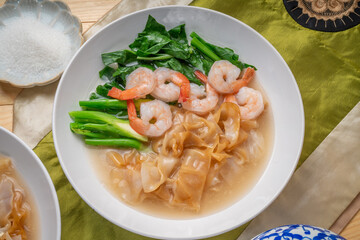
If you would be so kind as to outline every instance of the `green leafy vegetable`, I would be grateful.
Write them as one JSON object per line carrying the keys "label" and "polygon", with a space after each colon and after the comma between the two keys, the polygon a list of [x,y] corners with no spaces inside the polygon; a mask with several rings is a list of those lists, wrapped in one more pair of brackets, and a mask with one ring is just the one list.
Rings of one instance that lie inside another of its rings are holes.
{"label": "green leafy vegetable", "polygon": [[152,70],[153,71],[155,70],[154,66],[151,64],[136,64],[138,65],[128,66],[119,66],[113,74],[112,77],[115,78],[116,78],[120,85],[125,87],[126,85],[126,80],[127,76],[133,72],[135,70],[140,67],[146,67]]}
{"label": "green leafy vegetable", "polygon": [[197,33],[193,32],[189,35],[192,37],[191,44],[193,46],[197,48],[205,54],[215,61],[223,59],[223,60],[227,60],[233,64],[241,69],[241,70],[246,67],[252,67],[256,70],[254,66],[242,63],[239,59],[239,55],[238,55],[231,49],[226,47],[224,48],[211,44],[202,39]]}
{"label": "green leafy vegetable", "polygon": [[101,55],[104,65],[106,66],[113,63],[117,63],[123,65],[136,61],[137,57],[136,53],[132,51],[128,50],[120,50],[122,51],[117,51],[108,53],[104,53]]}
{"label": "green leafy vegetable", "polygon": [[124,86],[119,84],[119,83],[115,81],[110,81],[112,82],[108,82],[103,85],[98,85],[96,88],[96,94],[105,98],[111,98],[107,95],[109,91],[113,87],[120,88],[118,89],[124,90],[125,88]]}
{"label": "green leafy vegetable", "polygon": [[122,81],[122,83],[125,87],[126,83],[126,78],[128,75],[139,67],[138,65],[133,65],[135,66],[119,66],[119,68],[113,73],[113,77],[119,77]]}
{"label": "green leafy vegetable", "polygon": [[164,61],[164,54],[172,56],[176,58],[185,60],[190,57],[191,51],[187,42],[185,29],[185,25],[180,25],[172,29],[167,32],[165,26],[159,23],[150,15],[149,16],[145,28],[142,33],[139,33],[138,36],[133,43],[129,45],[132,50],[136,52],[137,59],[150,60],[161,60],[157,58],[161,57]]}
{"label": "green leafy vegetable", "polygon": [[96,99],[100,99],[103,98],[103,97],[99,95],[95,92],[92,92],[90,95],[89,99],[92,100]]}
{"label": "green leafy vegetable", "polygon": [[214,61],[207,56],[206,55],[202,55],[199,50],[195,49],[193,49],[193,51],[190,57],[187,61],[189,64],[193,66],[199,70],[203,72],[207,75],[210,70],[211,66],[213,65]]}
{"label": "green leafy vegetable", "polygon": [[137,56],[146,56],[158,53],[160,49],[171,41],[170,36],[163,25],[159,24],[151,15],[149,15],[145,28],[142,33],[139,33],[138,36],[133,43],[129,45],[130,49],[136,52]]}
{"label": "green leafy vegetable", "polygon": [[113,78],[113,74],[114,74],[116,70],[108,66],[106,66],[100,71],[99,72],[99,77],[104,80],[106,80],[106,79],[110,81],[115,80],[114,76]]}
{"label": "green leafy vegetable", "polygon": [[150,32],[149,34],[139,37],[130,45],[128,46],[134,51],[136,51],[137,56],[147,56],[149,55],[158,53],[162,47],[169,43],[171,40],[167,37],[156,32]]}
{"label": "green leafy vegetable", "polygon": [[185,24],[181,24],[169,30],[168,32],[172,40],[176,41],[182,44],[188,44],[188,42],[185,29]]}
{"label": "green leafy vegetable", "polygon": [[201,81],[196,78],[194,74],[194,69],[183,62],[181,62],[175,58],[171,58],[171,59],[164,61],[155,61],[155,65],[158,67],[164,67],[169,68],[182,73],[183,74],[189,79],[189,81],[197,84],[200,85],[202,84]]}
{"label": "green leafy vegetable", "polygon": [[162,51],[163,51],[167,54],[179,59],[185,60],[189,58],[191,53],[190,54],[189,48],[187,45],[179,43],[175,41],[171,41],[170,43],[163,47]]}
{"label": "green leafy vegetable", "polygon": [[172,41],[163,47],[162,51],[179,59],[185,60],[189,58],[192,52],[192,50],[188,44],[188,43],[185,30],[185,25],[183,24],[170,29],[168,32]]}

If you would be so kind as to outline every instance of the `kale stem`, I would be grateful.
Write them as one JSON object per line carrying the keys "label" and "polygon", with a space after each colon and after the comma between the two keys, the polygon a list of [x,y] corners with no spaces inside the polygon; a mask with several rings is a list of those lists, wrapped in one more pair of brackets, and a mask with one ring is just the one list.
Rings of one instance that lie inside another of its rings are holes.
{"label": "kale stem", "polygon": [[95,100],[83,101],[79,101],[79,105],[83,108],[88,109],[107,110],[111,109],[112,110],[122,110],[127,109],[127,105],[126,101],[122,101],[115,99],[97,99]]}
{"label": "kale stem", "polygon": [[196,37],[193,37],[191,41],[191,45],[195,47],[214,61],[218,61],[222,59],[218,56],[210,49],[204,44]]}
{"label": "kale stem", "polygon": [[118,139],[85,139],[85,143],[89,145],[98,146],[108,146],[126,148],[132,148],[139,149],[142,147],[142,143],[138,141],[133,139],[120,138]]}
{"label": "kale stem", "polygon": [[107,138],[122,137],[121,132],[119,135],[119,131],[113,127],[107,124],[91,123],[86,123],[72,122],[74,123],[70,123],[70,127],[73,132],[82,135],[94,138]]}
{"label": "kale stem", "polygon": [[133,130],[128,121],[116,118],[116,117],[110,114],[105,113],[96,111],[71,111],[73,112],[69,112],[70,117],[76,122],[83,123],[94,123],[107,124],[114,129],[113,132],[117,134],[125,137],[137,139],[141,141],[148,141],[147,137],[143,136],[139,134],[134,130]]}
{"label": "kale stem", "polygon": [[151,57],[146,57],[138,56],[137,59],[138,60],[152,61],[155,60],[166,60],[172,58],[173,58],[173,56],[168,54],[159,54],[159,55]]}

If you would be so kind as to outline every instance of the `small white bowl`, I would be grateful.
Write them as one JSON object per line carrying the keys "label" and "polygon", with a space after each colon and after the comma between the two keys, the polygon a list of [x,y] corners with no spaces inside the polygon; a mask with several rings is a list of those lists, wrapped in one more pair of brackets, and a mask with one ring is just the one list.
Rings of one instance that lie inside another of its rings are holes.
{"label": "small white bowl", "polygon": [[33,197],[38,213],[39,218],[40,236],[42,240],[60,240],[61,230],[60,210],[58,200],[54,186],[50,177],[46,169],[39,158],[37,156],[27,145],[14,134],[4,128],[0,127],[0,154],[10,157],[15,168],[26,184],[29,191]]}
{"label": "small white bowl", "polygon": [[[208,9],[184,6],[169,6],[143,10],[118,19],[104,28],[83,45],[65,71],[59,84],[55,98],[53,117],[53,134],[56,151],[65,174],[76,191],[94,210],[113,223],[136,233],[155,238],[176,239],[195,239],[213,236],[228,231],[249,221],[266,208],[280,193],[290,178],[296,166],[301,152],[304,134],[304,114],[302,102],[299,90],[295,80],[289,68],[280,55],[268,41],[250,27],[236,19],[224,14]],[[274,121],[274,146],[267,166],[261,177],[251,191],[232,205],[212,215],[185,220],[172,220],[148,215],[134,209],[123,203],[107,191],[99,179],[89,158],[88,150],[82,140],[70,131],[69,126],[71,120],[67,112],[81,109],[78,105],[79,100],[88,99],[90,93],[99,82],[98,71],[104,67],[101,58],[101,53],[124,49],[128,49],[128,45],[133,42],[139,32],[143,30],[149,14],[162,24],[169,29],[185,22],[187,35],[194,31],[216,45],[226,46],[235,50],[240,56],[241,60],[254,65],[258,68],[257,77],[267,95],[273,111]]]}
{"label": "small white bowl", "polygon": [[[22,66],[19,64],[8,64],[12,66],[4,67],[9,63],[17,62],[16,59],[9,62],[8,58],[0,58],[0,82],[4,82],[9,83],[17,87],[26,88],[42,85],[46,85],[59,79],[62,73],[74,54],[80,47],[83,42],[82,31],[82,25],[78,18],[71,14],[69,7],[63,2],[59,1],[37,0],[7,0],[4,5],[0,8],[0,30],[9,32],[13,26],[17,27],[12,29],[22,28],[18,24],[14,22],[25,18],[27,23],[30,20],[37,24],[42,24],[52,27],[49,29],[59,32],[60,36],[69,39],[69,48],[65,48],[67,53],[65,56],[61,57],[57,66],[44,68],[45,70],[37,75],[28,74],[20,70]],[[7,46],[3,45],[5,51],[19,44],[15,41]],[[32,67],[36,68],[39,63],[34,55],[34,62]],[[56,50],[55,45],[50,48]],[[38,45],[45,45],[39,42]],[[40,48],[37,45],[33,48]],[[46,56],[50,58],[55,56]],[[32,26],[35,24],[28,24]],[[49,34],[45,35],[53,36]],[[8,37],[4,35],[3,37]]]}

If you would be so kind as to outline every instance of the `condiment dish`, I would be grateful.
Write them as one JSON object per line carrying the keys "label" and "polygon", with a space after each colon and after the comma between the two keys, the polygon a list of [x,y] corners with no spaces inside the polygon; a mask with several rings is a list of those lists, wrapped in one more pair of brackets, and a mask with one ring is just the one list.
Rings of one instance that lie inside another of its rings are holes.
{"label": "condiment dish", "polygon": [[72,14],[66,3],[60,1],[22,0],[7,0],[4,5],[0,9],[0,82],[9,83],[14,86],[24,88],[48,84],[59,79],[63,71],[83,42],[81,21]]}

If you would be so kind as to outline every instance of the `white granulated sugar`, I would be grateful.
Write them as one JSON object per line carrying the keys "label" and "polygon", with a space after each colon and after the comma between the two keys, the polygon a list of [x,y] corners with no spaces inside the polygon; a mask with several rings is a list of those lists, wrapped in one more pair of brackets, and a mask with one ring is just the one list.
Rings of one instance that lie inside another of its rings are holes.
{"label": "white granulated sugar", "polygon": [[33,18],[27,17],[18,17],[7,21],[5,26],[0,27],[0,78],[4,78],[10,80],[16,80],[21,79],[23,83],[25,79],[30,82],[49,80],[57,76],[65,68],[71,57],[71,49],[70,38],[62,32]]}

